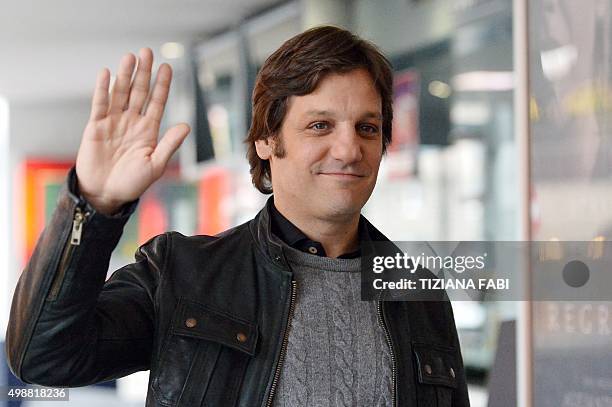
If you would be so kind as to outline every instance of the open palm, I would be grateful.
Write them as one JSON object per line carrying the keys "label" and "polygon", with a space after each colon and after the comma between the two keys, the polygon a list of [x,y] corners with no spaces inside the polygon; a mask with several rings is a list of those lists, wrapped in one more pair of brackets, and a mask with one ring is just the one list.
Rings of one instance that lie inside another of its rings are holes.
{"label": "open palm", "polygon": [[186,124],[179,124],[167,130],[163,137],[158,141],[160,125],[171,83],[172,71],[169,65],[163,64],[159,67],[154,85],[150,92],[150,86],[153,55],[149,48],[140,50],[136,72],[132,81],[132,76],[136,63],[135,55],[129,54],[122,58],[112,91],[109,96],[110,72],[106,69],[102,70],[98,76],[93,98],[90,118],[83,135],[77,158],[76,169],[80,192],[95,209],[103,213],[112,214],[123,204],[140,197],[145,190],[162,175],[170,158],[182,143],[190,130]]}

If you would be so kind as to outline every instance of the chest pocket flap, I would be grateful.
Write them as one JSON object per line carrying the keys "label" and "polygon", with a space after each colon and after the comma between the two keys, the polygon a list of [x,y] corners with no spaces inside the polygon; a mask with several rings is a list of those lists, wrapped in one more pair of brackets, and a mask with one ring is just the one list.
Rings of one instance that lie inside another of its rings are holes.
{"label": "chest pocket flap", "polygon": [[416,358],[417,372],[419,382],[424,384],[439,385],[443,385],[453,388],[457,387],[456,377],[458,366],[456,359],[456,349],[434,345],[417,343],[413,345],[413,350]]}
{"label": "chest pocket flap", "polygon": [[152,392],[159,402],[165,406],[234,405],[249,358],[255,354],[258,335],[257,325],[215,307],[184,298],[180,298],[172,318],[168,335],[162,350],[157,368],[153,371]]}
{"label": "chest pocket flap", "polygon": [[172,325],[172,333],[178,335],[213,341],[246,353],[252,356],[254,355],[257,342],[258,331],[257,326],[239,317],[203,304],[194,301],[181,298],[178,305]]}

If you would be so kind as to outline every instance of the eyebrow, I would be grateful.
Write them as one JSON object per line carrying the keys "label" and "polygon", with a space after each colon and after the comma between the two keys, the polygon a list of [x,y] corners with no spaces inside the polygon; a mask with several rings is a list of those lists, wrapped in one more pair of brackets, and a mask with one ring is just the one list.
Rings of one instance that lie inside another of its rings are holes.
{"label": "eyebrow", "polygon": [[[318,116],[316,117],[325,116],[334,116],[334,112],[327,110],[310,110],[306,112],[307,117],[308,116]],[[365,113],[360,117],[364,119],[371,118],[377,119],[382,121],[384,119],[383,118],[381,113],[369,111]]]}

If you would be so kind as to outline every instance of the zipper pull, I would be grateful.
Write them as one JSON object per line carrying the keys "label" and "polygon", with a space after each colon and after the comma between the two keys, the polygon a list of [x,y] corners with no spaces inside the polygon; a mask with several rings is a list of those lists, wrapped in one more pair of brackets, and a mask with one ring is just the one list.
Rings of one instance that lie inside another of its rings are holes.
{"label": "zipper pull", "polygon": [[81,236],[82,232],[82,226],[85,219],[88,213],[83,214],[78,206],[77,208],[73,220],[72,232],[71,237],[71,244],[76,246],[80,245]]}

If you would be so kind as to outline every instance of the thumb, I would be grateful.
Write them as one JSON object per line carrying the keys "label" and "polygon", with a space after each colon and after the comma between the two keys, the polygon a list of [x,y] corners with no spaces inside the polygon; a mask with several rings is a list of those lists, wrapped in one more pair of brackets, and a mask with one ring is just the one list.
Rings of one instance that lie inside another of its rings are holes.
{"label": "thumb", "polygon": [[173,128],[168,129],[157,145],[151,156],[152,163],[157,173],[161,175],[165,169],[166,166],[172,156],[182,143],[191,130],[187,124],[183,123],[171,127]]}

